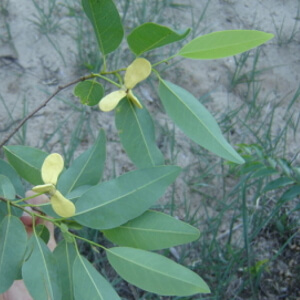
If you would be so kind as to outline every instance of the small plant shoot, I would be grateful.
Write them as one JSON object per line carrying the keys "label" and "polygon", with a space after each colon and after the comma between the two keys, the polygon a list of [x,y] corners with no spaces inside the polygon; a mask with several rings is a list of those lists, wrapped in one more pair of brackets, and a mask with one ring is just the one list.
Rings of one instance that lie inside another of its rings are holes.
{"label": "small plant shoot", "polygon": [[[67,169],[64,165],[64,159],[59,153],[48,153],[32,147],[8,144],[9,140],[26,120],[8,137],[0,142],[5,154],[5,160],[0,160],[0,294],[5,293],[16,280],[22,279],[33,300],[80,300],[85,299],[114,300],[121,299],[111,283],[80,252],[78,242],[88,244],[101,253],[120,277],[132,285],[151,293],[167,296],[188,296],[210,293],[209,282],[205,282],[199,274],[155,251],[189,243],[199,239],[200,233],[197,228],[152,208],[164,194],[168,187],[175,182],[181,171],[179,166],[166,164],[164,156],[156,143],[154,122],[147,108],[147,102],[135,94],[136,85],[142,89],[144,83],[150,76],[156,82],[155,87],[166,114],[185,135],[199,145],[233,164],[243,164],[244,160],[223,135],[218,124],[212,115],[197,98],[184,88],[162,76],[156,67],[175,58],[199,60],[219,59],[245,52],[266,42],[272,38],[272,34],[251,30],[230,30],[215,32],[197,37],[184,45],[176,54],[159,61],[151,60],[147,54],[156,49],[186,39],[192,30],[185,27],[181,33],[160,24],[150,23],[140,24],[125,37],[122,20],[113,0],[82,0],[82,7],[93,28],[103,64],[98,73],[91,73],[62,87],[45,102],[50,100],[63,89],[73,86],[75,95],[83,105],[95,106],[99,114],[109,113],[114,120],[121,144],[136,169],[107,181],[102,179],[106,156],[106,139],[104,130],[99,127],[97,139],[92,146],[73,161]],[[133,58],[128,65],[124,63],[121,69],[113,70],[107,68],[111,53],[120,48],[121,42],[125,43]],[[106,247],[81,235],[80,228],[89,228],[100,231],[113,247]],[[53,252],[48,248],[49,232],[44,222],[52,224],[60,234],[61,239]],[[22,213],[32,219],[32,233],[28,237]],[[33,204],[30,199],[45,194],[48,198],[47,202]],[[24,196],[26,189],[31,189],[36,194]],[[31,113],[27,119],[34,115],[36,111]],[[267,188],[272,189],[272,182]]]}

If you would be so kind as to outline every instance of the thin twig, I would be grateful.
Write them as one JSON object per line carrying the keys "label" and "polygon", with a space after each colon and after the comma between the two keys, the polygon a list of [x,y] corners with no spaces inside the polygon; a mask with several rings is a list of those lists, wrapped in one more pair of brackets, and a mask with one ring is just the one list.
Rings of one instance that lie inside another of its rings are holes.
{"label": "thin twig", "polygon": [[12,132],[6,137],[4,139],[1,143],[0,145],[0,149],[6,144],[11,137],[15,135],[18,130],[31,118],[39,111],[44,107],[46,106],[49,101],[55,97],[58,93],[72,85],[73,85],[81,81],[82,81],[95,77],[95,75],[94,74],[90,74],[92,75],[84,76],[66,84],[58,87],[56,91],[51,95],[39,106],[34,110],[20,122]]}

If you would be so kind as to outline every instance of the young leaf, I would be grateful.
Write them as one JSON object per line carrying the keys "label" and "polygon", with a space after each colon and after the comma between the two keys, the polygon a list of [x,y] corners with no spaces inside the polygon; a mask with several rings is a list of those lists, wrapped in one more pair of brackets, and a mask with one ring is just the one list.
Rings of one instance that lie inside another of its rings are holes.
{"label": "young leaf", "polygon": [[74,290],[73,277],[73,266],[75,259],[77,255],[76,250],[74,244],[66,242],[65,239],[58,244],[53,253],[54,257],[55,257],[58,264],[58,271],[60,275],[61,281],[61,286],[63,287],[62,292],[62,299],[75,300],[74,295],[73,288]]}
{"label": "young leaf", "polygon": [[94,29],[98,43],[100,49],[103,55],[105,55],[117,49],[123,38],[123,28],[119,14],[117,8],[112,0],[82,0],[82,6]]}
{"label": "young leaf", "polygon": [[247,51],[260,45],[264,43],[273,38],[273,34],[252,30],[230,30],[226,31],[221,31],[215,32],[198,37],[191,41],[187,44],[179,51],[178,55],[186,58],[197,59],[216,59],[231,56]]}
{"label": "young leaf", "polygon": [[73,190],[78,187],[86,185],[96,185],[100,180],[102,176],[103,171],[106,157],[106,141],[105,134],[104,130],[100,130],[99,134],[93,146],[78,157],[68,169],[63,172],[59,179],[57,186],[58,189],[61,193],[66,194],[70,193]]}
{"label": "young leaf", "polygon": [[20,267],[22,263],[26,248],[27,234],[24,226],[20,219],[11,215],[7,215],[3,220],[0,225],[0,294],[4,293],[12,284],[14,280],[18,278]]}
{"label": "young leaf", "polygon": [[5,161],[1,159],[0,160],[0,174],[4,175],[8,177],[12,183],[15,189],[17,194],[23,196],[25,192],[23,185],[17,173],[13,167]]}
{"label": "young leaf", "polygon": [[75,86],[74,91],[74,95],[80,98],[81,103],[89,106],[93,106],[99,103],[104,94],[104,90],[103,85],[94,80],[85,80],[87,81],[80,82]]}
{"label": "young leaf", "polygon": [[165,26],[153,23],[149,22],[151,23],[146,23],[141,25],[137,27],[128,35],[127,40],[129,46],[133,53],[134,53],[138,56],[145,52],[146,52],[183,39],[190,33],[190,29],[187,29],[184,33],[180,33],[176,32]]}
{"label": "young leaf", "polygon": [[170,82],[166,81],[160,80],[159,89],[159,96],[167,113],[179,128],[191,139],[198,144],[212,152],[230,161],[240,164],[244,163],[243,159],[228,143],[223,136],[217,123],[213,117],[209,112],[194,96],[184,89]]}
{"label": "young leaf", "polygon": [[89,299],[98,300],[121,300],[115,291],[102,275],[96,271],[92,265],[82,256],[77,256],[75,260],[73,268],[73,272],[74,290],[75,300]]}
{"label": "young leaf", "polygon": [[90,189],[77,200],[76,205],[76,214],[74,218],[77,222],[88,227],[99,229],[110,229],[119,226],[140,215],[156,202],[163,194],[166,188],[173,182],[180,172],[180,168],[176,166],[159,166],[130,172],[110,181],[101,184]]}
{"label": "young leaf", "polygon": [[210,293],[210,290],[206,283],[197,274],[167,258],[158,254],[138,249],[123,247],[114,247],[116,248],[107,249],[107,256],[110,263],[120,276],[130,283],[140,288],[153,293],[169,296],[187,296],[199,293]]}
{"label": "young leaf", "polygon": [[145,107],[142,109],[137,108],[131,101],[126,98],[119,104],[116,110],[115,120],[121,142],[126,152],[135,165],[139,168],[144,168],[164,164],[164,158],[155,141],[155,131],[153,121],[149,113]]}
{"label": "young leaf", "polygon": [[57,263],[53,255],[45,243],[37,236],[33,234],[28,243],[28,248],[31,252],[30,251],[30,256],[23,265],[22,272],[23,279],[26,286],[29,292],[34,300],[60,300],[62,295],[61,287],[60,283],[61,283],[59,275],[57,271]]}
{"label": "young leaf", "polygon": [[198,239],[200,234],[198,229],[188,224],[178,220],[168,215],[152,210],[146,212],[142,215],[116,228],[104,231],[104,236],[114,243],[120,246],[132,247],[147,250],[157,250],[171,247],[190,242]]}
{"label": "young leaf", "polygon": [[4,197],[4,198],[12,200],[12,199],[16,199],[15,198],[16,193],[14,187],[11,182],[9,178],[3,175],[0,175],[0,196]]}
{"label": "young leaf", "polygon": [[44,184],[44,183],[41,177],[41,167],[48,153],[45,152],[38,149],[25,146],[16,145],[7,146],[3,147],[6,156],[9,162],[14,168],[20,176],[29,182],[34,185]]}

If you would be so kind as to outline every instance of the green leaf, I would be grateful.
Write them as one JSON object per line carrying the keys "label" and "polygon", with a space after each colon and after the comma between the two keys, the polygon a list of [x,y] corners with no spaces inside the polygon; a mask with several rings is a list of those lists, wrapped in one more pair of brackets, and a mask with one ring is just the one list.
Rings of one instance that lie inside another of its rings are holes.
{"label": "green leaf", "polygon": [[253,178],[263,177],[265,178],[271,175],[276,174],[279,172],[275,169],[270,167],[268,167],[265,166],[260,169],[254,172],[251,176]]}
{"label": "green leaf", "polygon": [[80,98],[81,103],[89,106],[93,106],[99,103],[104,94],[104,90],[103,85],[94,80],[87,80],[77,84],[74,89],[74,95]]}
{"label": "green leaf", "polygon": [[90,185],[84,185],[79,187],[78,187],[74,189],[69,193],[66,196],[66,198],[74,202],[79,198],[91,188],[94,186]]}
{"label": "green leaf", "polygon": [[295,185],[290,188],[281,196],[280,200],[286,201],[291,200],[292,200],[296,197],[300,195],[300,185]]}
{"label": "green leaf", "polygon": [[176,166],[159,166],[140,170],[132,171],[110,181],[101,184],[90,189],[77,200],[76,205],[76,214],[74,218],[77,222],[88,227],[99,229],[110,229],[119,226],[140,215],[156,202],[163,194],[165,190],[176,178],[180,172],[180,168]]}
{"label": "green leaf", "polygon": [[54,257],[55,257],[58,264],[58,271],[60,275],[61,280],[62,292],[62,299],[73,300],[75,299],[73,289],[74,289],[73,278],[73,266],[75,259],[77,255],[76,250],[74,244],[69,243],[64,240],[58,244],[53,253]]}
{"label": "green leaf", "polygon": [[37,185],[44,184],[41,177],[41,173],[40,169],[48,153],[35,148],[28,147],[28,146],[13,145],[9,146],[3,147],[6,156],[9,162],[17,172],[20,176],[32,184]]}
{"label": "green leaf", "polygon": [[[7,177],[3,175],[0,175],[0,196],[1,196],[9,200],[15,200],[15,197],[16,193],[11,181],[10,178]],[[12,206],[10,209],[10,213],[8,213],[7,203],[0,201],[0,224],[3,219],[4,219],[6,215],[11,214],[20,217],[22,213],[22,210]]]}
{"label": "green leaf", "polygon": [[12,284],[14,280],[18,278],[19,273],[20,269],[26,249],[27,235],[25,228],[23,224],[20,219],[14,216],[10,215],[4,218],[0,225],[0,294],[4,293]]}
{"label": "green leaf", "polygon": [[16,192],[15,191],[14,187],[11,182],[9,178],[3,175],[0,175],[0,196],[4,197],[5,198],[10,200],[15,199]]}
{"label": "green leaf", "polygon": [[119,104],[116,110],[115,120],[121,142],[127,154],[133,162],[138,168],[144,168],[164,164],[164,158],[155,141],[155,131],[153,121],[145,106],[141,109],[137,108],[131,101],[126,98]]}
{"label": "green leaf", "polygon": [[198,144],[212,152],[228,160],[239,164],[244,163],[243,159],[228,143],[223,136],[217,123],[213,117],[209,112],[194,96],[184,89],[170,82],[166,81],[160,80],[159,89],[159,95],[162,102],[167,113],[179,128],[191,139]]}
{"label": "green leaf", "polygon": [[5,161],[1,159],[0,160],[0,174],[4,175],[8,177],[12,183],[18,195],[23,196],[25,193],[25,191],[22,183],[17,173],[13,167]]}
{"label": "green leaf", "polygon": [[88,185],[96,185],[100,180],[102,176],[103,171],[106,157],[106,141],[105,134],[104,130],[100,130],[98,137],[93,146],[89,149],[80,155],[72,164],[69,168],[62,173],[58,181],[57,187],[59,191],[65,195],[69,193],[76,188],[81,186]]}
{"label": "green leaf", "polygon": [[104,236],[114,243],[120,246],[132,247],[147,250],[157,250],[171,247],[190,242],[198,239],[200,234],[198,229],[188,224],[178,220],[168,215],[155,211],[147,211],[142,215],[117,228],[104,231]]}
{"label": "green leaf", "polygon": [[129,46],[133,53],[134,53],[138,56],[145,52],[146,52],[183,39],[190,33],[190,29],[187,29],[184,33],[180,33],[176,32],[165,26],[153,23],[149,22],[151,23],[146,23],[141,25],[137,27],[128,35],[127,40]]}
{"label": "green leaf", "polygon": [[215,32],[198,37],[191,41],[187,44],[179,51],[178,55],[186,58],[197,59],[216,59],[231,56],[247,51],[260,45],[264,43],[273,38],[273,34],[252,30],[229,30],[225,31],[221,31]]}
{"label": "green leaf", "polygon": [[50,237],[50,233],[48,227],[43,224],[38,224],[35,228],[35,229],[37,236],[38,236],[43,240],[45,244],[48,244]]}
{"label": "green leaf", "polygon": [[0,202],[0,225],[2,221],[8,214],[7,209],[7,206],[5,202],[1,201]]}
{"label": "green leaf", "polygon": [[167,258],[158,254],[138,249],[123,247],[114,247],[116,248],[107,249],[107,256],[110,263],[120,276],[130,283],[144,290],[162,295],[173,296],[187,296],[199,293],[210,293],[210,290],[206,283],[197,274]]}
{"label": "green leaf", "polygon": [[247,174],[251,172],[257,172],[262,169],[266,167],[265,166],[263,163],[256,161],[249,161],[251,162],[246,162],[242,167],[239,173],[240,175]]}
{"label": "green leaf", "polygon": [[74,290],[75,300],[89,299],[94,300],[121,300],[115,291],[102,275],[99,274],[94,268],[85,258],[81,256],[77,256],[75,260],[73,268],[73,272]]}
{"label": "green leaf", "polygon": [[57,271],[57,263],[52,253],[42,239],[34,234],[33,234],[28,243],[28,248],[30,252],[30,256],[23,265],[22,272],[23,279],[26,286],[29,292],[34,300],[60,300],[62,294],[59,275]]}
{"label": "green leaf", "polygon": [[123,38],[123,28],[119,14],[117,9],[114,4],[113,0],[82,0],[82,6],[94,29],[98,43],[100,49],[103,55],[105,55],[117,49],[121,42]]}
{"label": "green leaf", "polygon": [[266,192],[274,189],[278,189],[294,183],[294,182],[295,181],[288,177],[280,177],[270,182],[264,187],[263,191]]}

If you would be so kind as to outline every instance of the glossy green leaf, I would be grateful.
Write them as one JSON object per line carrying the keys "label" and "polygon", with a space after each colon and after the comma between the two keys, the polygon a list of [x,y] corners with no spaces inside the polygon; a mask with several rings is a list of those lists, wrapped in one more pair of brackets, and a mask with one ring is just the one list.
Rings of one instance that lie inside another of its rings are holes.
{"label": "glossy green leaf", "polygon": [[115,291],[112,287],[101,274],[97,272],[93,266],[82,256],[77,256],[75,260],[73,268],[73,272],[74,290],[75,300],[89,299],[92,300],[121,300]]}
{"label": "glossy green leaf", "polygon": [[5,198],[10,200],[15,199],[16,192],[15,191],[14,187],[9,178],[3,175],[0,175],[0,196],[4,197]]}
{"label": "glossy green leaf", "polygon": [[80,98],[81,103],[89,106],[93,106],[99,103],[104,94],[104,90],[103,85],[94,80],[87,80],[77,84],[74,89],[74,95]]}
{"label": "glossy green leaf", "polygon": [[103,55],[105,55],[117,49],[121,42],[123,38],[123,28],[119,14],[117,8],[112,0],[82,0],[82,6],[94,29],[98,43],[100,49]]}
{"label": "glossy green leaf", "polygon": [[58,271],[60,275],[61,280],[62,292],[62,300],[66,299],[69,300],[75,300],[74,295],[73,288],[74,290],[73,277],[73,266],[75,259],[77,255],[76,250],[74,244],[66,242],[65,239],[58,244],[53,253],[54,256],[58,264]]}
{"label": "glossy green leaf", "polygon": [[128,35],[127,40],[129,46],[133,53],[134,53],[138,56],[145,52],[146,52],[183,39],[190,33],[190,29],[187,29],[185,32],[181,33],[176,32],[165,26],[153,23],[145,23],[137,27]]}
{"label": "glossy green leaf", "polygon": [[205,107],[190,93],[184,89],[170,82],[166,81],[160,80],[159,89],[159,96],[167,113],[179,128],[191,139],[198,144],[212,152],[228,160],[239,164],[244,163],[243,159],[228,143],[223,136],[217,123],[213,117]]}
{"label": "glossy green leaf", "polygon": [[12,183],[15,189],[17,194],[21,196],[24,196],[25,192],[23,185],[17,173],[13,167],[5,161],[1,159],[0,160],[0,174],[4,175],[8,177]]}
{"label": "glossy green leaf", "polygon": [[44,184],[43,183],[40,169],[48,153],[32,147],[16,145],[8,146],[3,147],[6,156],[9,162],[21,177],[34,185]]}
{"label": "glossy green leaf", "polygon": [[197,274],[167,258],[158,254],[138,249],[123,247],[117,247],[106,250],[107,256],[110,263],[120,276],[130,283],[144,290],[161,295],[176,296],[187,296],[199,293],[210,293],[210,290],[206,283]]}
{"label": "glossy green leaf", "polygon": [[101,184],[90,189],[77,200],[76,205],[76,214],[74,218],[77,222],[88,227],[99,229],[110,229],[119,226],[140,215],[152,206],[163,194],[166,189],[176,178],[180,172],[180,168],[176,166],[159,166],[130,172],[110,181]]}
{"label": "glossy green leaf", "polygon": [[157,250],[171,247],[191,242],[199,238],[200,233],[198,229],[188,224],[178,220],[168,215],[155,211],[147,211],[142,215],[116,228],[104,231],[104,236],[114,243],[120,246],[132,247],[147,250]]}
{"label": "glossy green leaf", "polygon": [[139,168],[144,168],[164,164],[164,158],[155,141],[155,131],[153,121],[145,106],[141,109],[137,108],[131,101],[126,98],[119,104],[116,110],[115,120],[121,142],[127,154],[134,164]]}
{"label": "glossy green leaf", "polygon": [[286,177],[284,176],[271,181],[265,186],[263,190],[264,192],[269,191],[274,189],[278,189],[294,183],[294,180],[288,177]]}
{"label": "glossy green leaf", "polygon": [[216,59],[231,56],[247,51],[260,45],[264,43],[273,38],[273,34],[252,30],[229,30],[225,31],[221,31],[215,32],[198,37],[194,39],[187,44],[179,51],[178,55],[186,58],[197,59]]}
{"label": "glossy green leaf", "polygon": [[0,294],[4,293],[12,284],[14,280],[18,278],[19,273],[21,265],[22,264],[26,248],[27,234],[24,226],[20,219],[14,216],[10,215],[4,218],[0,225]]}
{"label": "glossy green leaf", "polygon": [[34,234],[33,234],[28,243],[28,248],[30,255],[23,265],[22,272],[23,279],[26,286],[29,292],[34,300],[58,300],[62,299],[61,281],[59,276],[57,262],[52,253],[42,239]]}
{"label": "glossy green leaf", "polygon": [[104,130],[100,130],[99,134],[93,146],[89,149],[83,153],[76,159],[74,161],[70,167],[62,173],[59,179],[57,186],[58,190],[65,195],[69,193],[76,188],[81,186],[88,185],[96,185],[101,179],[105,163],[106,155],[106,141],[105,134]]}

